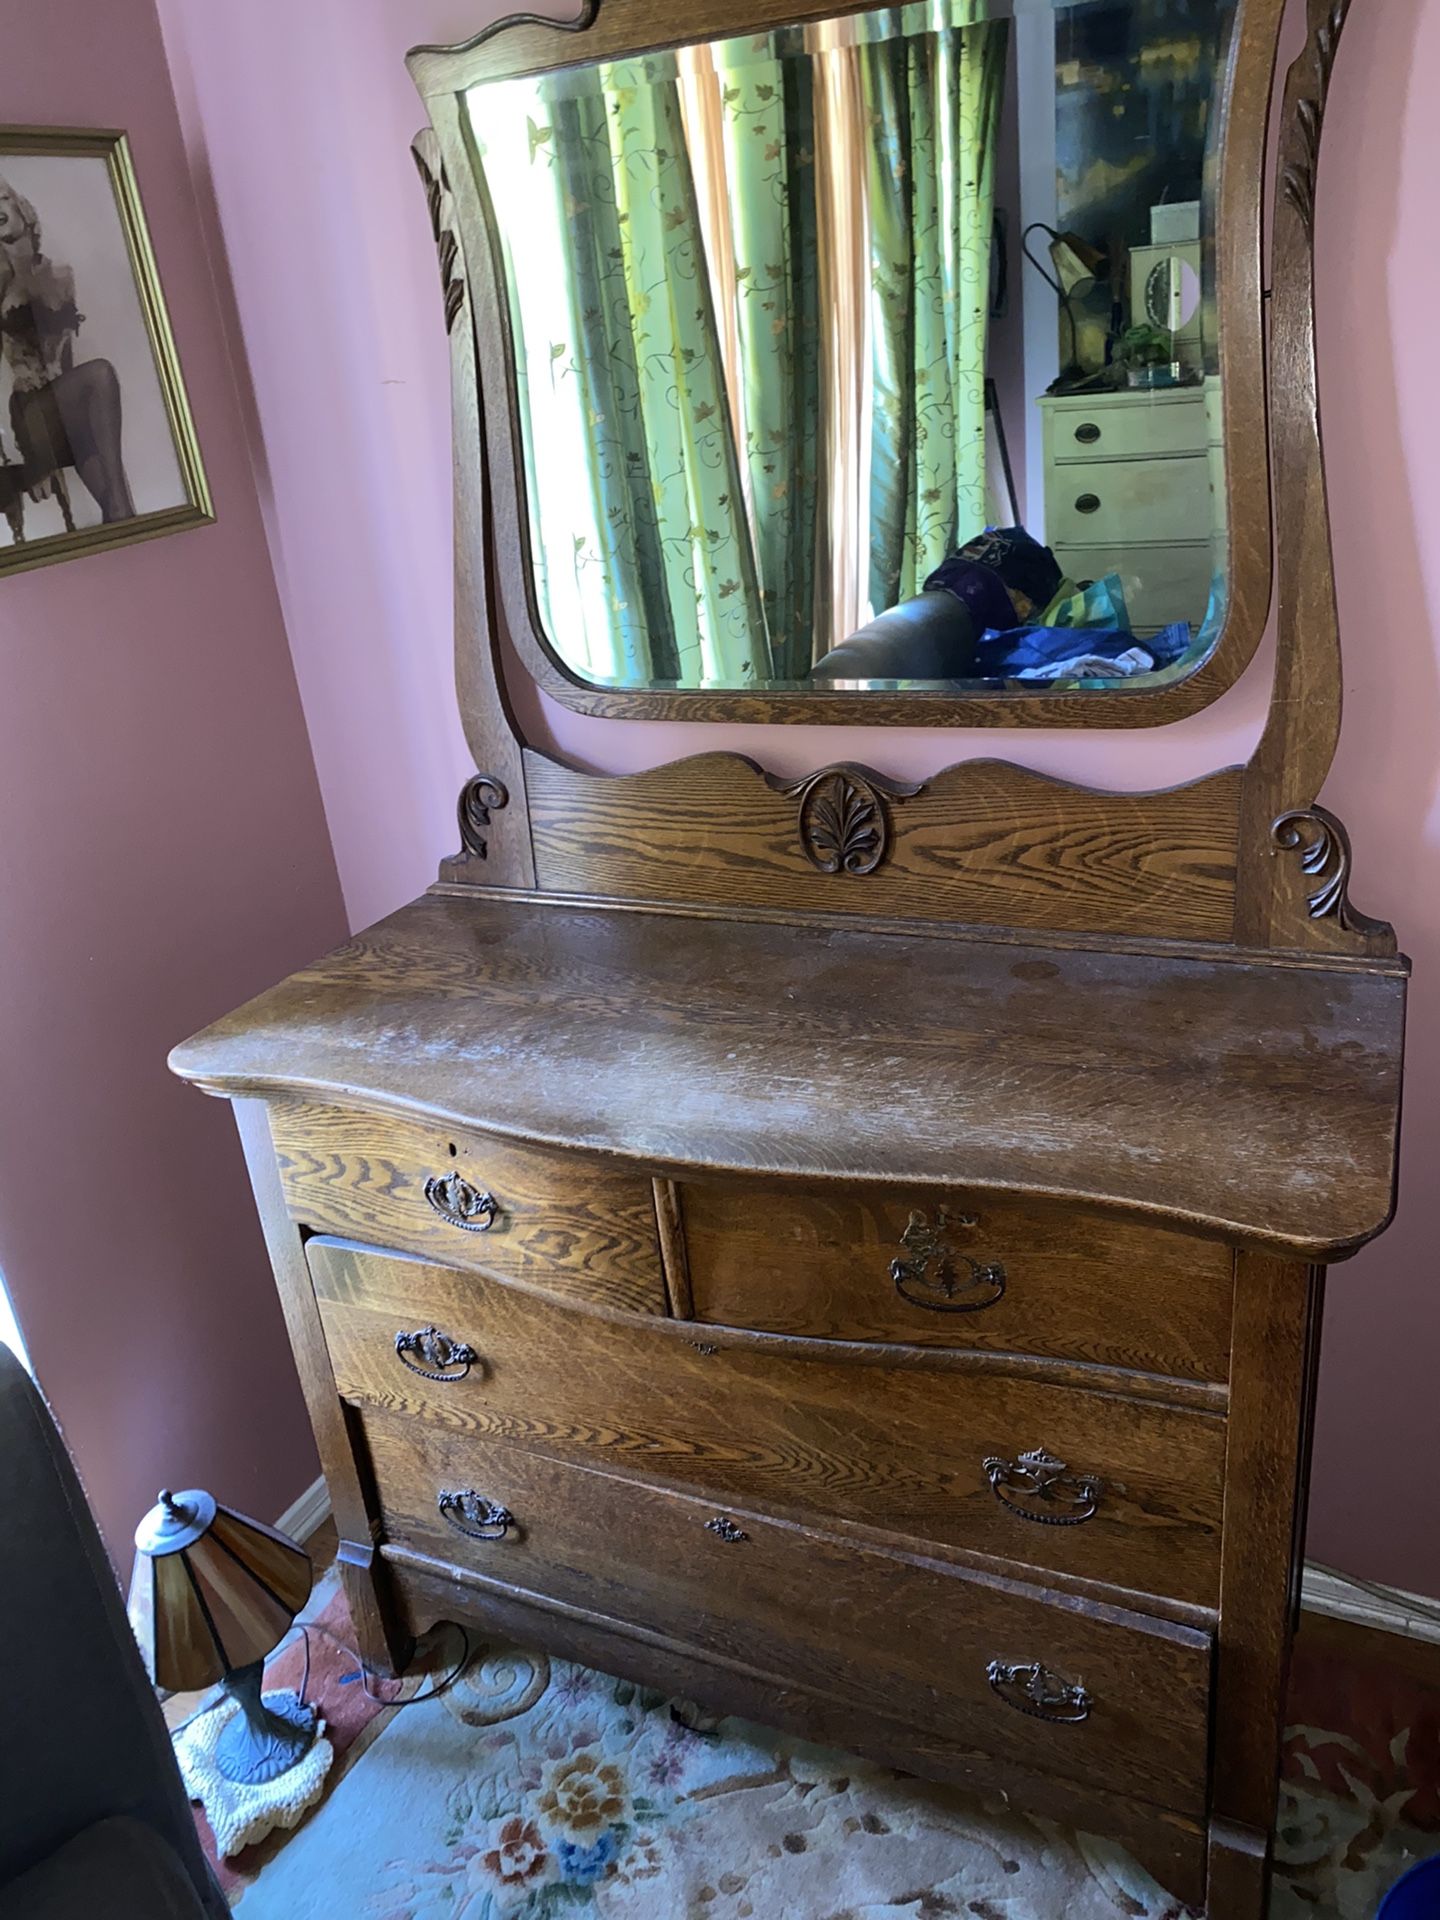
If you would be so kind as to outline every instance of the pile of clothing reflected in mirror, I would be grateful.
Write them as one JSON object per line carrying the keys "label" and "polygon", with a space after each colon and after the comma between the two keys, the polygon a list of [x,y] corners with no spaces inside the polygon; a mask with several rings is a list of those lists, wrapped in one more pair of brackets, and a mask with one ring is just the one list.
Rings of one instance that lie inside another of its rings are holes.
{"label": "pile of clothing reflected in mirror", "polygon": [[1123,579],[1116,573],[1078,582],[1065,576],[1052,551],[1021,527],[989,528],[963,545],[928,576],[920,592],[869,621],[815,664],[811,677],[831,684],[928,681],[982,682],[997,688],[1084,686],[1121,682],[1145,683],[1144,676],[1169,674],[1206,656],[1223,621],[1223,581],[1217,577],[1205,619],[1198,630],[1185,620],[1139,634],[1131,628]]}

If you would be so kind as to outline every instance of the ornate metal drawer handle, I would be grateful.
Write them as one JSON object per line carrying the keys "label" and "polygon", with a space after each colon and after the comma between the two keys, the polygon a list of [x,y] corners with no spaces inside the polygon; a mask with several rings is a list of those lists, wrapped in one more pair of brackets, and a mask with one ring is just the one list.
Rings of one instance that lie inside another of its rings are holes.
{"label": "ornate metal drawer handle", "polygon": [[[1081,1524],[1094,1516],[1104,1484],[1097,1476],[1071,1474],[1066,1463],[1053,1457],[1042,1447],[1023,1454],[1013,1461],[998,1457],[987,1458],[982,1465],[998,1501],[1018,1517],[1033,1523],[1052,1526],[1072,1526]],[[1011,1495],[1023,1496],[1025,1505]]]}
{"label": "ornate metal drawer handle", "polygon": [[1078,512],[1084,515],[1090,515],[1100,510],[1102,503],[1099,496],[1091,492],[1081,493],[1075,503]]}
{"label": "ornate metal drawer handle", "polygon": [[1088,1720],[1093,1702],[1083,1685],[1066,1682],[1039,1663],[1012,1664],[994,1660],[987,1668],[987,1677],[992,1688],[1006,1704],[1032,1717],[1056,1724],[1078,1724]]}
{"label": "ornate metal drawer handle", "polygon": [[979,1223],[973,1216],[950,1217],[942,1207],[931,1225],[923,1212],[913,1211],[900,1241],[909,1257],[898,1257],[891,1262],[890,1273],[898,1294],[911,1304],[936,1312],[976,1312],[992,1305],[1004,1295],[1007,1282],[1003,1265],[983,1264],[968,1255],[956,1251],[944,1238],[947,1233],[971,1230]]}
{"label": "ornate metal drawer handle", "polygon": [[421,1377],[441,1383],[448,1383],[464,1379],[479,1358],[474,1349],[465,1342],[454,1340],[432,1325],[409,1332],[400,1329],[395,1336],[395,1350],[403,1365]]}
{"label": "ornate metal drawer handle", "polygon": [[492,1541],[502,1539],[515,1523],[513,1514],[505,1507],[471,1489],[460,1491],[441,1490],[437,1493],[436,1502],[439,1514],[457,1531],[477,1540]]}
{"label": "ornate metal drawer handle", "polygon": [[1099,425],[1092,422],[1086,422],[1078,426],[1075,430],[1075,439],[1082,444],[1093,445],[1101,439],[1101,429]]}
{"label": "ornate metal drawer handle", "polygon": [[705,1522],[705,1528],[729,1545],[746,1541],[751,1537],[734,1522],[726,1516],[715,1516]]}
{"label": "ornate metal drawer handle", "polygon": [[435,1212],[449,1223],[468,1231],[485,1232],[490,1230],[499,1214],[498,1203],[490,1192],[477,1189],[456,1172],[442,1176],[430,1176],[424,1184],[425,1198]]}

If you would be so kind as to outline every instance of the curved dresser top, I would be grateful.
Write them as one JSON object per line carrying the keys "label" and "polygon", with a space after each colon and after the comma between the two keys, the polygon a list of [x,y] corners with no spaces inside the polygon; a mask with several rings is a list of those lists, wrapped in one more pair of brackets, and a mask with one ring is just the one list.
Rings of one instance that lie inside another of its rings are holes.
{"label": "curved dresser top", "polygon": [[405,1113],[642,1163],[652,1170],[969,1188],[1120,1212],[1317,1262],[1344,1257],[1381,1230],[1393,1211],[1407,965],[1153,945],[1050,945],[937,927],[794,921],[603,906],[470,889],[431,892],[173,1050],[175,1072],[223,1096],[296,1094]]}

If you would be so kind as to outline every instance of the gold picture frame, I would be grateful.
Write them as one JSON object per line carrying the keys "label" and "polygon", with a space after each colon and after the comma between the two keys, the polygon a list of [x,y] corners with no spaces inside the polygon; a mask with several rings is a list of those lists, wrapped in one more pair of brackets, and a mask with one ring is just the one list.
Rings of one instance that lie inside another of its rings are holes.
{"label": "gold picture frame", "polygon": [[[122,130],[0,126],[0,576],[213,523],[213,504],[126,134]],[[61,163],[89,161],[100,167],[80,172]]]}

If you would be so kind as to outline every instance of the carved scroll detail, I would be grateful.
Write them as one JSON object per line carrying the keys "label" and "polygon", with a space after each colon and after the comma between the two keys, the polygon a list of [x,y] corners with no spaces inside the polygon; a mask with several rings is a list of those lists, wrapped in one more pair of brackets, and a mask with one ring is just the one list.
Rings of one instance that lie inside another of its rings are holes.
{"label": "carved scroll detail", "polygon": [[1296,209],[1310,239],[1314,237],[1316,181],[1323,119],[1337,50],[1351,0],[1334,0],[1314,28],[1307,50],[1314,78],[1314,91],[1299,100],[1296,111],[1299,158],[1284,168],[1283,189],[1286,200]]}
{"label": "carved scroll detail", "polygon": [[862,876],[875,872],[885,860],[890,847],[891,827],[887,799],[904,799],[922,791],[919,785],[893,781],[863,768],[847,765],[825,768],[800,781],[785,783],[766,776],[773,788],[787,796],[798,796],[798,826],[802,848],[809,862],[822,873]]}
{"label": "carved scroll detail", "polygon": [[1343,823],[1326,809],[1317,805],[1287,812],[1277,818],[1271,828],[1272,852],[1299,852],[1301,871],[1319,883],[1308,897],[1308,910],[1311,920],[1333,919],[1343,932],[1364,935],[1390,933],[1388,925],[1359,913],[1349,903],[1348,890],[1353,858],[1351,843]]}
{"label": "carved scroll detail", "polygon": [[508,804],[509,794],[504,784],[493,776],[478,773],[462,786],[457,805],[457,815],[463,855],[484,860],[488,853],[488,834],[492,812],[501,810]]}
{"label": "carved scroll detail", "polygon": [[453,330],[466,298],[465,274],[453,203],[438,138],[433,130],[427,128],[417,135],[412,145],[412,153],[423,183],[439,260],[447,331]]}
{"label": "carved scroll detail", "polygon": [[449,59],[471,53],[492,39],[518,28],[532,27],[560,33],[582,33],[592,25],[598,12],[598,0],[585,0],[579,14],[567,20],[558,20],[550,15],[525,11],[508,14],[489,22],[468,39],[458,44],[426,43],[414,47],[407,56],[407,62],[413,63],[427,56]]}

